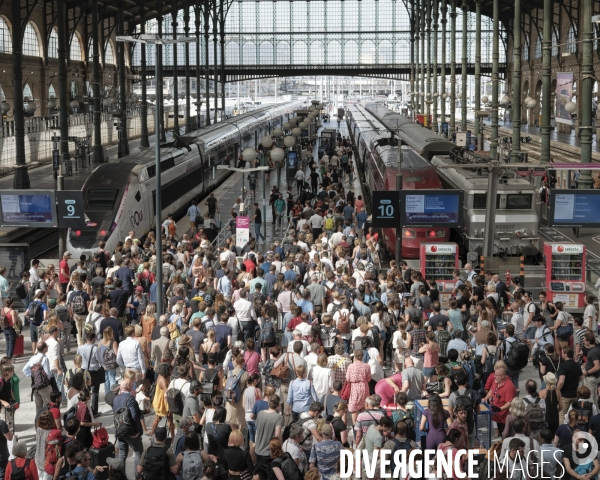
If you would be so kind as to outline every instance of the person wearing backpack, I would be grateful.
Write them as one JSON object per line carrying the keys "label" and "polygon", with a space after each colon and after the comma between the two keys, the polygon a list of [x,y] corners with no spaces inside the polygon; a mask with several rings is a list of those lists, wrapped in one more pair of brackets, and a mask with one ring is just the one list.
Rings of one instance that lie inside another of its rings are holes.
{"label": "person wearing backpack", "polygon": [[13,460],[9,461],[4,472],[0,472],[3,478],[13,480],[34,480],[34,478],[38,478],[37,466],[34,459],[27,458],[27,444],[24,442],[19,442],[13,444],[12,453],[15,458]]}
{"label": "person wearing backpack", "polygon": [[468,447],[464,448],[473,448],[475,439],[475,421],[474,423],[475,414],[479,408],[479,395],[468,387],[468,376],[466,372],[462,371],[456,375],[456,382],[459,388],[450,394],[448,410],[452,419],[457,417],[455,410],[459,407],[464,407],[466,415],[463,421],[466,422],[466,431],[468,434]]}
{"label": "person wearing backpack", "polygon": [[30,339],[32,343],[32,354],[35,355],[36,349],[36,345],[38,341],[38,328],[46,319],[48,311],[48,308],[45,302],[45,292],[41,290],[37,290],[25,313],[25,318],[29,320],[30,324]]}
{"label": "person wearing backpack", "polygon": [[32,383],[33,395],[36,407],[37,413],[46,405],[50,402],[50,395],[53,389],[51,380],[52,376],[50,364],[49,360],[46,355],[48,348],[46,342],[41,342],[37,344],[37,353],[33,356],[30,359],[23,369],[23,372],[26,376],[31,378]]}
{"label": "person wearing backpack", "polygon": [[225,405],[227,414],[226,421],[229,424],[236,424],[241,428],[246,426],[245,411],[243,404],[243,394],[246,387],[249,375],[245,368],[245,362],[243,354],[233,359],[234,369],[229,371],[224,393]]}
{"label": "person wearing backpack", "polygon": [[147,480],[175,480],[178,469],[172,449],[168,448],[165,443],[167,438],[167,428],[163,427],[156,427],[154,434],[154,441],[142,455],[136,469],[136,477],[141,477]]}
{"label": "person wearing backpack", "polygon": [[83,283],[77,280],[74,284],[74,290],[69,293],[67,301],[69,308],[70,316],[74,319],[77,330],[77,337],[78,347],[85,343],[83,335],[84,335],[84,329],[87,316],[89,312],[90,297],[83,289]]}
{"label": "person wearing backpack", "polygon": [[510,324],[505,328],[506,336],[504,341],[500,346],[503,359],[507,366],[507,375],[512,381],[518,392],[519,386],[519,378],[521,370],[527,366],[529,355],[529,348],[527,344],[515,337],[515,329],[514,325]]}
{"label": "person wearing backpack", "polygon": [[588,387],[591,393],[591,400],[594,405],[597,405],[598,396],[597,393],[598,386],[600,382],[600,346],[596,344],[595,332],[589,331],[589,329],[584,335],[584,346],[588,351],[585,365],[582,372],[583,377],[583,384]]}
{"label": "person wearing backpack", "polygon": [[128,456],[130,446],[133,450],[134,454],[134,471],[137,471],[137,467],[144,450],[142,440],[143,428],[141,423],[142,413],[134,395],[126,389],[122,389],[118,395],[113,399],[113,416],[115,425],[116,445],[118,452],[118,457],[125,462]]}

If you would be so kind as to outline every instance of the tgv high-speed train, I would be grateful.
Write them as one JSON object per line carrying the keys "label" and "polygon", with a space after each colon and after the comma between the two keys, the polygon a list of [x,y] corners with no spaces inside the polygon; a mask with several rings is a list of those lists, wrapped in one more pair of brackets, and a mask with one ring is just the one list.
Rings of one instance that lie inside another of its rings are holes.
{"label": "tgv high-speed train", "polygon": [[[392,140],[389,130],[363,107],[359,105],[348,106],[346,115],[349,129],[358,150],[357,162],[364,167],[366,178],[366,185],[370,192],[377,190],[395,190],[397,169],[398,165],[396,139]],[[442,185],[435,168],[421,156],[408,146],[402,144],[402,190],[441,189]],[[407,258],[419,258],[420,248],[421,243],[432,242],[447,242],[451,233],[448,228],[411,228],[402,228],[402,257]],[[396,229],[383,229],[383,240],[389,252],[395,256],[396,240]]]}
{"label": "tgv high-speed train", "polygon": [[[187,208],[192,200],[207,194],[232,173],[226,170],[216,170],[218,165],[235,166],[235,162],[245,148],[251,147],[272,129],[286,122],[294,111],[305,106],[303,102],[296,101],[262,108],[233,118],[204,129],[186,134],[184,147],[161,147],[161,183],[162,219],[168,214]],[[156,183],[155,150],[151,148],[125,158],[120,161],[100,165],[90,175],[83,187],[85,212],[89,220],[87,227],[82,229],[70,229],[67,236],[68,249],[77,259],[80,254],[91,254],[96,250],[100,241],[106,242],[106,250],[111,251],[127,236],[129,231],[134,231],[137,238],[142,237],[155,226],[155,199]]]}

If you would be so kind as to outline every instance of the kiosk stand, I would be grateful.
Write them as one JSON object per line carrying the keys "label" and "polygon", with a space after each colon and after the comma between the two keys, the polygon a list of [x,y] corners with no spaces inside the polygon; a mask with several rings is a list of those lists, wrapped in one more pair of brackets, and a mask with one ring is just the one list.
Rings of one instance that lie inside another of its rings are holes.
{"label": "kiosk stand", "polygon": [[586,247],[582,244],[566,242],[562,243],[545,243],[544,248],[546,275],[546,287],[548,300],[554,302],[563,302],[565,309],[579,309],[584,307],[584,303],[586,280]]}
{"label": "kiosk stand", "polygon": [[453,271],[459,267],[458,245],[454,243],[426,243],[420,245],[420,269],[424,274],[426,280],[436,280],[438,290],[440,291],[440,302],[443,308],[448,308],[448,301],[450,298],[456,282],[453,277]]}

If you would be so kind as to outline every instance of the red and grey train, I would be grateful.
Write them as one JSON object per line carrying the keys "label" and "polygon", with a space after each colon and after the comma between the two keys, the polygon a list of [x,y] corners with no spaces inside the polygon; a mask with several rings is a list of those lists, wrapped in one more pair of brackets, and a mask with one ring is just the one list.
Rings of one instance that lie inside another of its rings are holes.
{"label": "red and grey train", "polygon": [[[392,138],[389,128],[385,127],[380,120],[361,105],[352,105],[347,108],[346,115],[349,131],[355,143],[358,155],[357,162],[364,169],[368,194],[377,190],[395,190],[398,164],[397,153],[397,138]],[[436,189],[443,189],[442,183],[435,168],[422,156],[410,147],[402,144],[402,170],[402,190]],[[411,228],[402,228],[402,257],[407,258],[419,258],[420,244],[428,242],[445,242],[449,240],[450,232],[448,228]],[[383,241],[390,254],[395,256],[396,240],[396,229],[383,229]],[[405,118],[397,120],[407,124],[413,122]]]}

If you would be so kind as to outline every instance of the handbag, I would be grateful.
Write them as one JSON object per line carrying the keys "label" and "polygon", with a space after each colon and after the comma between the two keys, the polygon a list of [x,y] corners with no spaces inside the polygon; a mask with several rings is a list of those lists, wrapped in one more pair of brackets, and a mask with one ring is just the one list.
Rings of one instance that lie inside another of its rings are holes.
{"label": "handbag", "polygon": [[[286,381],[289,375],[289,368],[287,360],[289,353],[286,353],[286,356],[283,362],[276,366],[271,370],[270,375],[272,377],[278,378],[284,381]],[[292,361],[295,367],[294,359],[292,355]]]}
{"label": "handbag", "polygon": [[567,325],[559,327],[557,330],[557,336],[562,340],[566,340],[573,335],[573,325],[571,324],[567,324]]}
{"label": "handbag", "polygon": [[346,382],[343,387],[341,393],[340,391],[340,396],[344,401],[348,401],[350,397],[351,390],[351,386],[350,382]]}
{"label": "handbag", "polygon": [[92,435],[93,439],[92,448],[99,449],[107,446],[109,437],[106,428],[102,427],[95,430]]}

